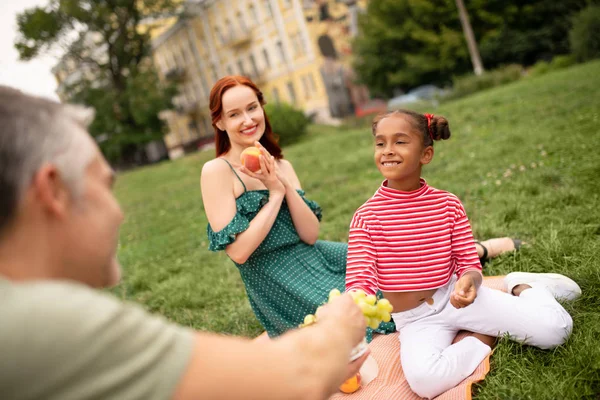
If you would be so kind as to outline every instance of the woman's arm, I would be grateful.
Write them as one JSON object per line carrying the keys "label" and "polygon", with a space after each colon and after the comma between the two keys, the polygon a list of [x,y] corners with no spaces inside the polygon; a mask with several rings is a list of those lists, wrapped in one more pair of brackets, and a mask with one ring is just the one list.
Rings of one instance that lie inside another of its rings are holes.
{"label": "woman's arm", "polygon": [[[213,231],[218,232],[227,226],[235,216],[237,211],[233,188],[232,172],[223,160],[214,160],[204,165],[201,175],[201,188],[203,201],[206,214]],[[255,218],[251,221],[247,230],[238,234],[235,241],[227,246],[225,251],[232,260],[239,264],[244,264],[266,237],[271,229],[276,218],[285,195],[285,190],[282,184],[273,181],[276,177],[274,171],[264,173],[270,181],[265,184],[269,190],[269,201],[258,213]]]}
{"label": "woman's arm", "polygon": [[299,180],[291,163],[286,160],[280,160],[280,179],[286,188],[285,196],[292,218],[296,230],[301,240],[308,244],[314,244],[318,239],[320,223],[316,216],[302,198],[297,191],[301,189]]}

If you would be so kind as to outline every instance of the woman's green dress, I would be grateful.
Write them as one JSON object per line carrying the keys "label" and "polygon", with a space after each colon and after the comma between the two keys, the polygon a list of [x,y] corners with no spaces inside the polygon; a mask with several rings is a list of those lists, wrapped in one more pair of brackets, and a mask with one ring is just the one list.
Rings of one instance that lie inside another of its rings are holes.
{"label": "woman's green dress", "polygon": [[[239,270],[247,292],[251,306],[256,316],[271,337],[275,337],[301,324],[307,314],[313,314],[318,306],[326,303],[331,289],[336,288],[343,292],[345,287],[345,279],[347,244],[327,241],[318,241],[312,246],[301,241],[295,228],[286,201],[284,200],[272,228],[264,240],[244,264],[235,263]],[[243,182],[232,167],[233,171],[244,186],[244,192],[236,200],[237,211],[231,222],[219,232],[214,232],[209,224],[207,228],[210,250],[215,251],[223,250],[236,239],[236,235],[248,229],[250,222],[267,202],[269,197],[268,190],[247,190]],[[303,191],[299,190],[299,194],[317,217],[321,221],[321,209],[316,202],[306,199]],[[393,322],[381,324],[377,332],[387,333],[395,331]],[[371,330],[367,329],[368,340],[371,340]]]}

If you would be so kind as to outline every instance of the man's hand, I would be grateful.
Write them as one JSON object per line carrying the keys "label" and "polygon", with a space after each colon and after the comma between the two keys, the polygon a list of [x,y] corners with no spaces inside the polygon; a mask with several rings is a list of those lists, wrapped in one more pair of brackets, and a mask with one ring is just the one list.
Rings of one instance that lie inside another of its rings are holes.
{"label": "man's hand", "polygon": [[358,373],[360,369],[370,354],[370,350],[368,349],[364,354],[355,360],[348,364],[346,372],[346,375],[344,379],[344,382],[352,377]]}
{"label": "man's hand", "polygon": [[469,271],[462,276],[457,282],[453,292],[450,297],[451,304],[456,308],[463,308],[473,303],[477,295],[477,288],[480,286],[482,278],[480,273],[473,271]]}
{"label": "man's hand", "polygon": [[346,293],[334,299],[329,303],[317,310],[316,317],[319,324],[330,323],[337,325],[337,329],[348,331],[351,335],[351,343],[354,347],[364,338],[366,326],[365,318],[360,308],[355,304],[353,299],[350,295]]}

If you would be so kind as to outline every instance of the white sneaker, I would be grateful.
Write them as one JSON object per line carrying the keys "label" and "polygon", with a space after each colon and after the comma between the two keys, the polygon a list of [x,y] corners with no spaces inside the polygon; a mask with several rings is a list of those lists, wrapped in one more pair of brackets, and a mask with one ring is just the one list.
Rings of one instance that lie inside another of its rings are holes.
{"label": "white sneaker", "polygon": [[514,272],[508,274],[504,280],[505,289],[507,292],[512,294],[512,289],[519,284],[526,284],[532,286],[541,286],[547,289],[556,299],[573,300],[579,297],[582,293],[581,289],[577,283],[571,279],[563,275],[555,273],[538,273]]}

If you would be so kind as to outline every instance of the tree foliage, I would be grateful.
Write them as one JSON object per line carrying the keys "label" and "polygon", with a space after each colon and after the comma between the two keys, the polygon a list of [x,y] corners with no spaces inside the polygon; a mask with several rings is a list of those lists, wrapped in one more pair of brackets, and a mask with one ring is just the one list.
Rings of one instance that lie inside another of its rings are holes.
{"label": "tree foliage", "polygon": [[47,6],[28,9],[17,16],[18,35],[15,45],[23,61],[57,50],[64,53],[63,60],[71,60],[77,67],[79,78],[67,88],[68,97],[73,101],[83,103],[96,108],[97,118],[90,130],[94,136],[104,135],[109,138],[100,145],[112,160],[125,158],[136,146],[160,138],[164,128],[157,115],[160,111],[171,107],[171,100],[175,89],[160,85],[149,56],[151,49],[151,31],[157,27],[161,17],[175,13],[178,0],[50,0]]}
{"label": "tree foliage", "polygon": [[[375,95],[391,96],[396,88],[406,90],[424,83],[444,84],[450,82],[453,76],[464,74],[472,70],[470,58],[454,0],[373,0],[368,3],[367,12],[359,18],[360,35],[354,40],[355,68],[360,80],[368,86]],[[494,68],[500,65],[514,63],[530,65],[541,58],[550,58],[556,54],[566,54],[569,50],[568,33],[572,15],[595,0],[564,0],[558,1],[536,0],[466,0],[465,3],[485,68]]]}
{"label": "tree foliage", "polygon": [[584,9],[574,16],[573,21],[573,27],[569,35],[570,43],[573,54],[578,61],[586,61],[600,57],[600,5],[594,5]]}

